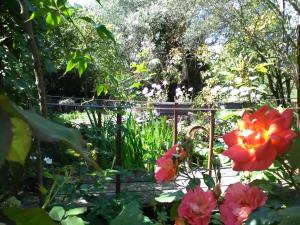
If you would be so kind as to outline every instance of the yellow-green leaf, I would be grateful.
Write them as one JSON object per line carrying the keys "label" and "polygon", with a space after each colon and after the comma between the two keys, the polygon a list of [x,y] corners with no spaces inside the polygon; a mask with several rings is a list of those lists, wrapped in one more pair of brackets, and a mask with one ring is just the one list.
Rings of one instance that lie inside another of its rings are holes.
{"label": "yellow-green leaf", "polygon": [[15,117],[14,117],[10,119],[12,124],[13,138],[8,154],[6,158],[9,161],[13,161],[18,162],[24,166],[26,158],[31,148],[32,138],[32,132],[28,124],[23,120],[19,118]]}

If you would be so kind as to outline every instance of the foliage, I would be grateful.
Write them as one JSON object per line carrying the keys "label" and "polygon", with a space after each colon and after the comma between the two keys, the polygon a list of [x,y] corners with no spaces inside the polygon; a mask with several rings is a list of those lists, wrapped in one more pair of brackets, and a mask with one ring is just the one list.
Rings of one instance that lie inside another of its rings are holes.
{"label": "foliage", "polygon": [[[5,149],[3,152],[7,152],[7,156],[4,156],[1,160],[5,159],[12,161],[16,161],[22,164],[24,164],[26,158],[29,152],[31,144],[31,131],[35,137],[42,141],[49,142],[56,142],[60,141],[68,145],[69,145],[91,163],[96,169],[99,166],[93,161],[87,157],[84,148],[82,139],[80,135],[77,131],[70,129],[54,123],[47,120],[35,113],[31,111],[22,110],[12,103],[8,98],[4,96],[0,96],[0,103],[1,111],[3,111],[8,115],[11,120],[14,127],[14,132],[13,130],[14,137],[11,142],[9,151]],[[20,144],[25,148],[21,152],[19,146]],[[18,126],[23,126],[19,129]]]}
{"label": "foliage", "polygon": [[70,224],[79,225],[84,225],[85,223],[85,221],[81,219],[78,215],[84,214],[87,210],[87,208],[86,207],[74,208],[67,211],[62,207],[60,206],[55,206],[50,210],[49,215],[53,220],[59,222],[63,225],[72,225]]}

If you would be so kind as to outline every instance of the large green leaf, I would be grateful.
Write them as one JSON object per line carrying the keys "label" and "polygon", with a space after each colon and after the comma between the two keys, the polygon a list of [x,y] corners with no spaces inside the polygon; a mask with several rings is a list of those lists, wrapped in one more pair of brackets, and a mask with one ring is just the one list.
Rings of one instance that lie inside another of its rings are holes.
{"label": "large green leaf", "polygon": [[59,206],[55,206],[50,210],[49,215],[53,220],[57,221],[61,221],[65,214],[65,211],[63,207]]}
{"label": "large green leaf", "polygon": [[[33,135],[41,141],[50,142],[61,142],[70,146],[82,156],[89,164],[93,166],[97,169],[100,169],[97,163],[88,157],[85,150],[84,146],[84,142],[79,132],[79,131],[73,129],[67,128],[61,125],[52,122],[44,118],[36,113],[32,111],[26,111],[21,109],[11,102],[8,97],[4,96],[0,96],[0,108],[9,114],[10,118],[17,118],[15,124],[21,124],[20,119],[26,121],[30,127],[33,133]],[[19,148],[20,146],[15,145]]]}
{"label": "large green leaf", "polygon": [[123,209],[118,216],[111,221],[110,225],[139,225],[143,224],[144,219],[143,214],[138,203],[135,201],[133,201],[126,205],[125,205]]}
{"label": "large green leaf", "polygon": [[9,161],[13,161],[18,162],[23,165],[25,164],[25,161],[28,154],[31,148],[32,140],[32,134],[31,130],[29,126],[23,119],[15,117],[10,118],[10,119],[13,126],[13,140],[12,140],[10,148],[6,158]]}
{"label": "large green leaf", "polygon": [[87,210],[87,208],[85,207],[81,207],[77,208],[71,209],[67,211],[65,216],[67,217],[68,216],[74,216],[82,214],[86,212]]}
{"label": "large green leaf", "polygon": [[79,131],[73,129],[67,128],[63,126],[52,122],[31,111],[22,111],[18,109],[20,113],[32,128],[34,134],[39,140],[47,142],[62,142],[72,147],[73,148],[92,165],[96,168],[99,169],[98,165],[92,160],[87,156],[84,147],[84,143]]}
{"label": "large green leaf", "polygon": [[16,208],[4,208],[6,209],[1,209],[2,212],[7,218],[16,223],[16,225],[55,225],[55,222],[51,220],[47,213],[43,210],[39,208],[26,209]]}
{"label": "large green leaf", "polygon": [[9,115],[5,112],[0,109],[0,150],[0,166],[2,165],[5,160],[9,150],[13,137],[12,128],[12,124],[9,118]]}
{"label": "large green leaf", "polygon": [[155,198],[155,200],[161,203],[170,203],[176,200],[181,200],[184,195],[184,193],[180,190],[181,191],[171,192],[163,193],[158,197]]}
{"label": "large green leaf", "polygon": [[300,206],[297,206],[293,207],[289,207],[285,209],[281,210],[278,212],[281,219],[281,221],[279,225],[300,225]]}
{"label": "large green leaf", "polygon": [[85,225],[85,223],[81,218],[76,216],[71,216],[73,217],[67,217],[66,219],[62,220],[61,224],[64,225]]}
{"label": "large green leaf", "polygon": [[259,208],[252,213],[251,214],[246,222],[246,225],[271,225],[275,222],[278,221],[278,216],[275,210],[266,207],[263,207]]}

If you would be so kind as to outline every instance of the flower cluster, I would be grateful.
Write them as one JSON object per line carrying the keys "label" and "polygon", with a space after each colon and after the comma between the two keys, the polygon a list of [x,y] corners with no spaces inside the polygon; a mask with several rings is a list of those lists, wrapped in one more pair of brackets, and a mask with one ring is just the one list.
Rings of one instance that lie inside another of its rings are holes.
{"label": "flower cluster", "polygon": [[[291,129],[293,113],[289,108],[281,113],[275,109],[271,109],[267,106],[263,106],[254,113],[245,112],[242,117],[242,121],[238,122],[238,128],[228,133],[223,136],[224,142],[228,145],[228,149],[223,152],[224,155],[229,157],[233,162],[233,169],[237,171],[246,171],[263,170],[268,169],[278,156],[288,151],[292,141],[297,136]],[[230,185],[227,189],[223,197],[221,197],[220,183],[214,189],[205,191],[199,186],[187,189],[187,193],[184,195],[178,208],[178,216],[175,221],[175,225],[206,225],[210,224],[211,214],[213,210],[219,209],[221,215],[221,219],[224,225],[241,225],[245,223],[253,211],[266,204],[267,196],[260,188],[238,182]],[[155,172],[155,177],[158,183],[173,180],[177,173],[179,163],[185,159],[186,153],[184,149],[178,150],[178,146],[174,145],[171,149],[166,152],[161,158],[157,160],[157,166]]]}
{"label": "flower cluster", "polygon": [[179,153],[179,155],[177,158],[177,149],[178,145],[176,144],[170,149],[160,158],[157,161],[155,171],[155,178],[158,183],[162,183],[171,180],[176,176],[179,164],[184,158],[186,153],[184,149],[182,148]]}
{"label": "flower cluster", "polygon": [[[255,187],[250,187],[249,185],[240,183],[239,182],[229,186],[227,190],[225,195],[224,200],[220,205],[221,218],[224,224],[225,225],[240,225],[247,220],[249,214],[257,208],[262,206],[266,203],[267,199],[266,194],[262,192],[259,188]],[[194,190],[189,190],[184,196],[178,208],[178,212],[179,218],[176,218],[175,225],[184,225],[186,220],[190,225],[208,225],[210,222],[211,214],[212,210],[216,208],[217,204],[217,200],[213,192],[209,190],[205,192],[198,185]]]}
{"label": "flower cluster", "polygon": [[252,114],[246,112],[242,117],[243,120],[238,124],[238,128],[224,135],[223,138],[225,142],[228,146],[227,150],[223,152],[223,155],[228,156],[233,162],[233,169],[239,171],[251,171],[268,169],[277,156],[288,151],[291,141],[295,138],[296,134],[290,129],[292,120],[292,110],[288,109],[281,113],[275,109],[271,109],[267,106],[264,106]]}

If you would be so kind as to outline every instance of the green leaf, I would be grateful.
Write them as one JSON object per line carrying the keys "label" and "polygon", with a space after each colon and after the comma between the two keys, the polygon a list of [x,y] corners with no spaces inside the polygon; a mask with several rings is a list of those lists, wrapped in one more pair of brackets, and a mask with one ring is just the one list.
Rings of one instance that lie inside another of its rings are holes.
{"label": "green leaf", "polygon": [[150,219],[149,217],[145,216],[144,217],[143,225],[153,225],[153,223]]}
{"label": "green leaf", "polygon": [[77,66],[80,78],[82,75],[86,70],[88,66],[88,63],[85,59],[81,58],[80,60],[79,58],[78,66]]}
{"label": "green leaf", "polygon": [[1,107],[0,110],[0,144],[0,168],[6,158],[11,145],[13,139],[12,124],[7,113],[1,110]]}
{"label": "green leaf", "polygon": [[132,84],[131,87],[134,88],[139,88],[143,85],[140,84],[142,83],[136,82]]}
{"label": "green leaf", "polygon": [[49,215],[53,220],[57,221],[61,221],[65,214],[65,211],[63,207],[59,206],[55,206],[50,210]]}
{"label": "green leaf", "polygon": [[74,129],[68,128],[58,124],[52,122],[31,111],[20,111],[25,120],[29,123],[35,135],[39,140],[47,142],[61,142],[70,146],[89,162],[92,165],[96,168],[99,168],[97,164],[87,156],[84,147],[84,143],[82,138],[80,132]]}
{"label": "green leaf", "polygon": [[180,201],[176,201],[176,202],[172,204],[172,206],[170,210],[170,216],[171,220],[175,220],[175,219],[178,215],[178,208],[180,204]]}
{"label": "green leaf", "polygon": [[300,210],[300,206],[294,206],[296,207],[291,207],[278,211],[278,213],[281,219],[281,223],[280,221],[279,225],[296,225],[300,224],[300,213],[299,215]]}
{"label": "green leaf", "polygon": [[290,149],[287,154],[288,156],[288,160],[291,165],[295,168],[300,168],[300,139],[298,138],[294,140],[292,145]]}
{"label": "green leaf", "polygon": [[184,194],[180,189],[179,191],[173,192],[162,193],[160,196],[155,198],[156,201],[162,203],[170,203],[176,200],[181,200],[184,195]]}
{"label": "green leaf", "polygon": [[[84,147],[84,143],[79,131],[61,126],[63,125],[56,124],[44,118],[32,111],[26,111],[22,110],[15,105],[10,101],[8,97],[0,95],[0,108],[9,114],[10,118],[14,117],[18,118],[13,123],[17,124],[23,127],[24,130],[27,131],[27,139],[30,132],[24,124],[19,120],[23,120],[27,122],[36,138],[42,141],[49,142],[61,142],[68,145],[75,150],[91,165],[95,167],[95,169],[100,169],[98,165],[86,155],[86,152]],[[22,144],[20,141],[20,145],[15,145],[19,147],[23,145],[23,149],[27,141],[22,140]],[[21,136],[22,130],[18,131]]]}
{"label": "green leaf", "polygon": [[99,24],[95,26],[97,33],[102,39],[109,39],[113,41],[114,43],[115,41],[113,34],[112,35],[111,31],[108,30],[105,25],[101,24]]}
{"label": "green leaf", "polygon": [[55,222],[51,220],[51,219],[47,213],[43,210],[39,208],[24,209],[16,208],[4,208],[6,209],[1,209],[2,212],[7,218],[16,223],[16,225],[42,225],[40,224],[47,225],[55,225]]}
{"label": "green leaf", "polygon": [[103,84],[99,84],[97,87],[97,96],[100,96],[101,94],[104,90],[104,85]]}
{"label": "green leaf", "polygon": [[246,220],[246,225],[271,225],[275,222],[278,221],[278,216],[275,210],[265,207],[260,207],[250,214],[250,215],[247,221]]}
{"label": "green leaf", "polygon": [[76,61],[75,63],[74,59],[70,59],[67,63],[67,65],[66,69],[64,73],[65,74],[70,71],[76,66]]}
{"label": "green leaf", "polygon": [[89,18],[91,17],[83,16],[85,17],[79,17],[79,19],[81,19],[85,21],[94,25],[96,25],[93,19]]}
{"label": "green leaf", "polygon": [[83,214],[87,211],[87,208],[85,207],[78,207],[80,208],[76,208],[68,210],[65,215],[66,217],[69,216],[74,216],[78,215]]}
{"label": "green leaf", "polygon": [[222,222],[220,213],[215,213],[211,215],[211,223],[214,225],[222,225],[223,223]]}
{"label": "green leaf", "polygon": [[195,187],[200,185],[201,184],[201,180],[198,178],[194,178],[190,179],[188,184],[187,187],[188,188],[190,189],[194,189]]}
{"label": "green leaf", "polygon": [[36,12],[32,12],[32,13],[29,18],[26,22],[33,20],[36,16]]}
{"label": "green leaf", "polygon": [[68,217],[60,222],[62,223],[60,224],[65,225],[85,225],[85,223],[81,218],[76,216],[71,216],[73,217]]}
{"label": "green leaf", "polygon": [[10,119],[13,127],[13,137],[9,151],[6,158],[9,161],[13,161],[18,162],[24,166],[25,162],[27,156],[30,151],[32,142],[32,132],[29,126],[23,119],[15,117],[14,117]]}
{"label": "green leaf", "polygon": [[256,71],[262,73],[262,74],[266,74],[268,71],[268,70],[265,66],[265,64],[258,64],[255,68]]}
{"label": "green leaf", "polygon": [[110,225],[140,225],[143,223],[144,217],[141,210],[139,205],[138,202],[134,201],[133,201],[126,205],[125,205],[123,209],[118,216],[111,221]]}
{"label": "green leaf", "polygon": [[215,184],[215,183],[212,177],[209,175],[202,173],[204,181],[204,182],[207,186],[207,187],[211,189],[212,188],[214,188]]}
{"label": "green leaf", "polygon": [[46,24],[51,28],[53,28],[60,24],[60,21],[61,19],[59,14],[55,12],[48,12],[46,18]]}

